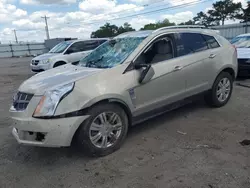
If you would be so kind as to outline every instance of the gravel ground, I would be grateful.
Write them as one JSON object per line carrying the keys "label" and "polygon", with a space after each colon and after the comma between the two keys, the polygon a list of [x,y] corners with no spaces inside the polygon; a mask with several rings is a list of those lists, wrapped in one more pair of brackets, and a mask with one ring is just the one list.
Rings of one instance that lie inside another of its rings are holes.
{"label": "gravel ground", "polygon": [[[236,85],[231,101],[225,107],[218,109],[210,109],[201,101],[192,104],[150,120],[130,129],[127,140],[120,150],[108,156],[101,158],[89,158],[80,153],[69,148],[60,148],[56,149],[19,146],[11,134],[11,120],[8,112],[13,95],[22,81],[32,76],[29,67],[30,58],[14,58],[10,59],[0,59],[0,184],[0,188],[36,188],[61,187],[80,188],[91,187],[109,188],[113,187],[126,188],[207,188],[250,188],[250,146],[242,146],[238,143],[245,139],[250,139],[249,117],[250,107],[250,88]],[[239,81],[246,85],[250,86],[250,80]]]}

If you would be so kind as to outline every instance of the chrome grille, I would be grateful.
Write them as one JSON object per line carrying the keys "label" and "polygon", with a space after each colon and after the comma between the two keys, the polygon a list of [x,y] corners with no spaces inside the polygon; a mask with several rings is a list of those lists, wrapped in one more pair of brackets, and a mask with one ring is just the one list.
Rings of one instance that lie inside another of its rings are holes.
{"label": "chrome grille", "polygon": [[13,105],[14,109],[18,111],[22,111],[26,109],[29,103],[33,96],[33,94],[24,93],[22,92],[18,92],[13,98]]}

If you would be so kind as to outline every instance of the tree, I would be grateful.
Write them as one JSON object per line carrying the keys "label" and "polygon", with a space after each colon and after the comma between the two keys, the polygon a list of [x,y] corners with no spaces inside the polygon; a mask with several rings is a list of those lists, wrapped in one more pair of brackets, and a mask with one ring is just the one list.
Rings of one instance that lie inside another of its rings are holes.
{"label": "tree", "polygon": [[207,14],[203,12],[199,12],[198,14],[197,12],[197,16],[193,18],[195,24],[200,25],[207,25],[205,24],[210,25],[209,20],[209,18]]}
{"label": "tree", "polygon": [[236,18],[240,20],[242,20],[242,22],[248,22],[250,19],[250,2],[247,2],[247,6],[244,10],[244,8],[242,8],[242,12],[239,14],[238,15]]}
{"label": "tree", "polygon": [[186,22],[183,22],[177,25],[195,25],[194,21],[192,20],[190,20]]}
{"label": "tree", "polygon": [[122,27],[121,25],[118,30],[118,32],[119,34],[130,31],[135,31],[135,29],[133,29],[129,23],[125,22]]}
{"label": "tree", "polygon": [[105,25],[100,27],[97,31],[91,33],[91,38],[98,38],[113,37],[125,32],[131,31],[135,31],[135,29],[133,29],[129,23],[124,23],[124,25],[119,27],[115,25],[111,25],[110,23],[106,23]]}
{"label": "tree", "polygon": [[156,23],[152,23],[144,25],[144,27],[139,30],[155,30],[162,27],[173,26],[177,25],[175,23],[171,23],[168,19],[164,19],[163,21],[160,21]]}
{"label": "tree", "polygon": [[242,7],[241,3],[234,3],[233,0],[222,0],[224,1],[219,1],[215,3],[213,3],[213,9],[208,11],[208,14],[212,21],[222,22],[222,24],[223,26],[226,20],[232,19],[234,20],[238,16],[240,11]]}

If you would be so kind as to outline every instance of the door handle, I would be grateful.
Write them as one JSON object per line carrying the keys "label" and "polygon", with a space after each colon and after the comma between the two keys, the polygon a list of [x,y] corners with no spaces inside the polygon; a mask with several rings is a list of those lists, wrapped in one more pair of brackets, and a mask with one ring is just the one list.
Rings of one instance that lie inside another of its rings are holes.
{"label": "door handle", "polygon": [[211,59],[217,56],[215,55],[217,54],[210,54],[209,58],[211,58]]}
{"label": "door handle", "polygon": [[178,71],[182,69],[184,67],[180,66],[176,66],[174,69],[174,71]]}

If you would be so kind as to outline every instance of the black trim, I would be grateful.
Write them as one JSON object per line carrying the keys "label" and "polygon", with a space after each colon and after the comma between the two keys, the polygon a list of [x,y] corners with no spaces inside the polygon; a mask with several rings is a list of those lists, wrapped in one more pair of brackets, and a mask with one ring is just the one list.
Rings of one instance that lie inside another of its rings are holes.
{"label": "black trim", "polygon": [[32,69],[32,71],[38,73],[39,72],[43,72],[45,70],[41,69],[36,69],[38,70]]}
{"label": "black trim", "polygon": [[201,93],[195,95],[181,100],[176,102],[170,103],[172,104],[165,105],[156,109],[149,111],[140,115],[136,116],[132,118],[132,125],[135,125],[140,123],[158,116],[167,112],[169,112],[176,109],[188,104],[191,103],[196,100],[201,99],[207,91],[205,91]]}
{"label": "black trim", "polygon": [[124,70],[123,74],[124,74],[129,71],[134,70],[134,63],[132,62],[131,61],[125,70]]}
{"label": "black trim", "polygon": [[35,117],[33,118],[42,119],[56,119],[65,118],[76,117],[81,116],[88,115],[87,113],[89,108],[84,108],[86,109],[83,109],[67,113],[55,116],[47,116]]}

